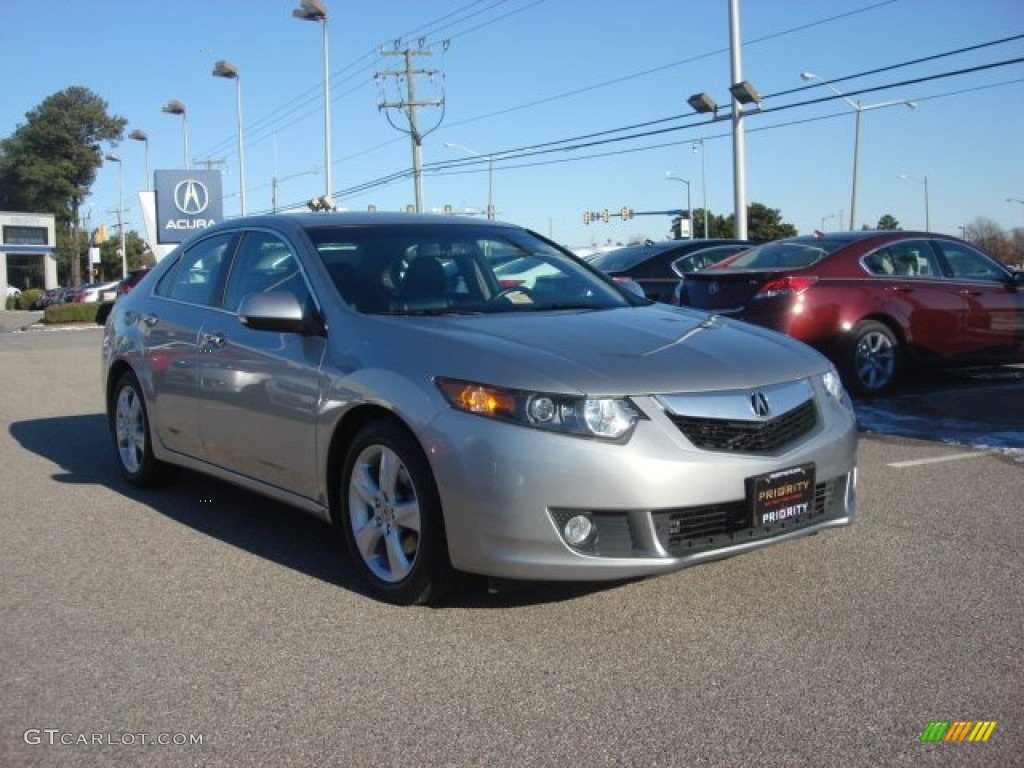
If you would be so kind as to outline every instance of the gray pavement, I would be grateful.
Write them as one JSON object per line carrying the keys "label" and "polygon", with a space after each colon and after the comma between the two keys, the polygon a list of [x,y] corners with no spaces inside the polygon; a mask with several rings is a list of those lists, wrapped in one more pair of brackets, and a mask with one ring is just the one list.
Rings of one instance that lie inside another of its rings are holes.
{"label": "gray pavement", "polygon": [[29,329],[40,323],[43,316],[43,311],[0,310],[0,333],[12,332]]}
{"label": "gray pavement", "polygon": [[[0,767],[39,766],[568,766],[851,767],[1020,765],[1024,736],[1024,540],[1019,516],[1024,467],[1001,454],[870,434],[860,441],[859,520],[851,527],[654,579],[607,586],[540,586],[507,595],[466,594],[434,608],[396,609],[365,597],[329,528],[293,510],[187,471],[167,488],[144,492],[127,487],[118,474],[101,408],[98,329],[76,333],[37,332],[0,334]],[[934,720],[992,720],[998,723],[986,743],[921,743],[921,734]]]}

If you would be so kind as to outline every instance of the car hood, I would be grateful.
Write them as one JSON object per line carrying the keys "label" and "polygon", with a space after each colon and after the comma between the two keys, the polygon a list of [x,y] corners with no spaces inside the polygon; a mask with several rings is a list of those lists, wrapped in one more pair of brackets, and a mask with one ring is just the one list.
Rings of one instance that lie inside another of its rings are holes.
{"label": "car hood", "polygon": [[433,317],[380,317],[390,340],[377,339],[377,354],[395,355],[427,373],[513,387],[547,391],[613,395],[644,394],[750,388],[806,377],[829,369],[827,361],[810,347],[780,334],[740,322],[693,311],[656,305],[600,310]]}

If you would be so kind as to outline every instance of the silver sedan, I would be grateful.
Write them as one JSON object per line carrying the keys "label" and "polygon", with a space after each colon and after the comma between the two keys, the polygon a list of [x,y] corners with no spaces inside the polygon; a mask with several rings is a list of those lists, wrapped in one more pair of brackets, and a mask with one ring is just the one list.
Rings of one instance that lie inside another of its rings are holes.
{"label": "silver sedan", "polygon": [[[852,522],[856,506],[856,426],[851,404],[831,364],[811,348],[776,333],[704,313],[654,304],[625,290],[560,247],[522,227],[455,217],[322,213],[241,218],[202,231],[160,262],[109,315],[102,344],[103,394],[120,470],[131,483],[152,486],[180,467],[204,472],[293,505],[341,527],[353,563],[377,596],[399,604],[423,603],[441,594],[464,573],[516,580],[609,580],[659,574]],[[522,269],[501,271],[513,259]]]}

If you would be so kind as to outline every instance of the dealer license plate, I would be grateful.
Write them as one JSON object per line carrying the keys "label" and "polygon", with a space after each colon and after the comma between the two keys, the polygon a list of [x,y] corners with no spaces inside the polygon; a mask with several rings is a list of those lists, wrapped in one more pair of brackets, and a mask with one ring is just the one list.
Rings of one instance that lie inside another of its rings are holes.
{"label": "dealer license plate", "polygon": [[806,519],[813,509],[815,490],[815,464],[809,463],[748,479],[748,495],[751,505],[751,527],[757,528],[782,522]]}

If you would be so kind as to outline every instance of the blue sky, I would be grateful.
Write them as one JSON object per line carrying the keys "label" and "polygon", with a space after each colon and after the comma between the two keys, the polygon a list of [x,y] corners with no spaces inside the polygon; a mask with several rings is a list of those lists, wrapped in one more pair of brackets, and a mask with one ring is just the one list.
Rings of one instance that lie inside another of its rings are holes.
{"label": "blue sky", "polygon": [[[666,171],[690,181],[691,204],[720,214],[733,211],[733,168],[730,123],[695,116],[686,97],[704,90],[727,110],[730,73],[728,0],[379,0],[375,3],[325,0],[330,12],[333,186],[344,208],[400,210],[415,200],[412,179],[408,176],[346,195],[345,191],[410,170],[412,151],[401,113],[377,105],[399,99],[394,78],[374,79],[374,73],[401,67],[402,57],[379,54],[400,47],[431,49],[415,63],[438,74],[415,78],[418,99],[444,98],[444,109],[425,107],[418,112],[427,167],[470,159],[455,143],[487,156],[587,136],[580,144],[646,132],[646,136],[524,158],[495,159],[493,181],[499,218],[524,224],[571,246],[668,235],[668,217],[656,215],[584,226],[584,210],[660,211],[685,205],[686,185],[665,179]],[[776,209],[802,232],[837,229],[850,213],[855,111],[841,100],[798,106],[832,94],[799,78],[810,70],[846,93],[878,88],[855,96],[866,106],[913,99],[919,108],[889,107],[862,111],[857,223],[873,224],[888,212],[906,229],[925,227],[924,178],[928,179],[930,227],[953,235],[981,215],[1007,228],[1024,226],[1024,191],[1024,62],[1024,38],[986,46],[1024,33],[1024,4],[1017,0],[741,0],[742,75],[764,95],[763,113],[745,117],[747,198]],[[3,5],[4,44],[0,47],[0,136],[8,136],[45,97],[72,84],[89,88],[106,100],[110,111],[148,134],[152,169],[180,168],[183,156],[182,120],[160,110],[172,98],[187,105],[190,154],[195,159],[224,160],[225,213],[239,213],[235,86],[210,74],[215,61],[226,58],[241,71],[249,213],[268,210],[275,176],[281,204],[298,203],[324,191],[321,26],[290,18],[299,0],[54,0],[41,4],[8,0]],[[424,207],[484,208],[487,201],[487,163],[425,172]],[[129,226],[143,228],[135,193],[145,182],[144,144],[126,139],[121,146]],[[110,162],[102,168],[91,195],[91,224],[116,220],[118,167]],[[705,168],[693,144],[703,138]]]}

